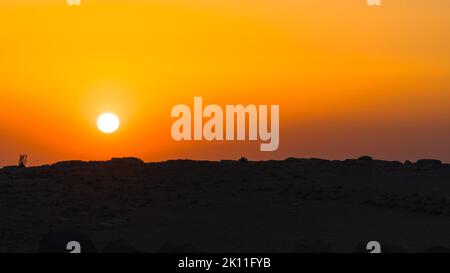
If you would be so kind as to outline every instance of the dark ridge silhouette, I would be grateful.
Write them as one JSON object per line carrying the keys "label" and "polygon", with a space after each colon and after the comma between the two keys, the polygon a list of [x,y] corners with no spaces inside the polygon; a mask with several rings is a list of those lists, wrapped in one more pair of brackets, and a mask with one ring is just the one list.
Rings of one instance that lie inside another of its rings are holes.
{"label": "dark ridge silhouette", "polygon": [[[104,247],[104,252],[136,252],[135,246],[142,252],[286,252],[352,252],[356,251],[367,252],[364,243],[371,241],[389,242],[381,247],[388,252],[446,252],[450,247],[450,165],[437,160],[425,159],[414,162],[382,161],[366,155],[355,159],[336,160],[296,158],[264,161],[233,160],[213,161],[173,160],[164,162],[146,163],[136,158],[114,158],[108,161],[68,161],[42,166],[22,168],[13,166],[0,168],[0,241],[0,252],[66,252],[68,238],[83,240],[83,249],[95,252],[95,245]],[[75,230],[70,232],[43,234],[52,230]]]}
{"label": "dark ridge silhouette", "polygon": [[112,158],[110,162],[113,166],[130,167],[136,167],[143,166],[144,164],[144,163],[141,159],[130,157],[126,158]]}
{"label": "dark ridge silhouette", "polygon": [[373,158],[369,156],[362,156],[357,159],[360,161],[364,161],[369,162],[373,160]]}
{"label": "dark ridge silhouette", "polygon": [[248,162],[248,159],[245,157],[241,157],[239,160],[239,162],[244,163]]}

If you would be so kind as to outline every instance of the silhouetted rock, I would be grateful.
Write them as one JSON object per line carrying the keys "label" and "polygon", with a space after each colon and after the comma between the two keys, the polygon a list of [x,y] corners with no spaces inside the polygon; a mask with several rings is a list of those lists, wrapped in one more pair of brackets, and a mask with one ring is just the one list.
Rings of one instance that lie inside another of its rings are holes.
{"label": "silhouetted rock", "polygon": [[286,159],[283,161],[290,163],[305,164],[313,162],[309,159],[303,158],[295,158],[291,157]]}
{"label": "silhouetted rock", "polygon": [[248,162],[248,159],[245,157],[241,157],[239,160],[240,163],[244,163]]}
{"label": "silhouetted rock", "polygon": [[79,232],[73,231],[60,231],[56,232],[50,232],[44,235],[39,243],[38,250],[39,253],[70,253],[71,249],[68,249],[68,243],[73,241],[78,242],[81,247],[81,253],[97,253],[97,250],[94,244],[89,237]]}
{"label": "silhouetted rock", "polygon": [[8,173],[9,174],[15,172],[19,172],[23,171],[23,168],[16,166],[5,166],[0,170],[4,173]]}
{"label": "silhouetted rock", "polygon": [[[333,245],[333,251],[353,251],[346,244],[368,237],[368,232],[381,240],[395,241],[399,231],[413,248],[422,251],[429,247],[428,242],[440,237],[445,239],[450,229],[450,168],[447,164],[440,167],[422,167],[415,163],[409,166],[402,163],[379,160],[355,159],[345,161],[317,159],[290,158],[283,161],[255,161],[243,164],[237,161],[206,161],[178,160],[144,164],[140,159],[116,159],[100,162],[67,161],[48,166],[0,169],[0,213],[2,217],[0,233],[0,252],[30,252],[36,249],[36,233],[45,230],[64,230],[68,227],[91,231],[101,238],[116,238],[119,234],[125,241],[108,243],[104,250],[108,252],[135,252],[134,248],[127,243],[140,237],[146,251],[179,252],[198,252],[197,245],[207,252],[224,252],[242,249],[254,252],[331,252],[331,244],[307,239],[292,245],[293,238],[314,238],[327,237]],[[76,234],[59,234],[44,237],[39,246],[40,252],[66,252],[68,240],[81,240],[82,253],[93,249],[87,238],[80,238]],[[404,249],[382,243],[383,252],[403,252]],[[160,248],[154,245],[154,241],[167,243]],[[368,253],[363,244],[360,252]],[[431,232],[423,232],[428,225]],[[194,246],[184,242],[196,242]]]}
{"label": "silhouetted rock", "polygon": [[126,158],[112,158],[110,161],[111,164],[116,166],[118,165],[126,167],[136,166],[140,166],[144,165],[144,163],[141,159],[132,157],[128,157]]}
{"label": "silhouetted rock", "polygon": [[329,160],[317,158],[310,158],[309,161],[309,163],[316,165],[324,165],[330,162]]}
{"label": "silhouetted rock", "polygon": [[62,168],[69,168],[80,167],[88,165],[89,163],[84,161],[76,160],[73,160],[69,161],[64,161],[58,162],[52,165],[53,167]]}
{"label": "silhouetted rock", "polygon": [[[372,158],[364,156],[362,157],[357,158],[359,159],[348,159],[344,160],[345,165],[350,166],[366,166],[373,163],[374,162]],[[385,161],[383,162],[377,161],[377,162],[380,166],[380,162],[382,164],[389,164],[389,163]]]}
{"label": "silhouetted rock", "polygon": [[442,164],[443,163],[439,160],[429,159],[421,159],[416,162],[416,166],[421,167],[440,167]]}
{"label": "silhouetted rock", "polygon": [[288,158],[287,159],[286,157],[285,162],[296,162],[300,160],[298,158],[290,157]]}
{"label": "silhouetted rock", "polygon": [[373,158],[369,156],[362,156],[360,157],[356,160],[363,161],[369,162],[373,160]]}
{"label": "silhouetted rock", "polygon": [[138,251],[130,244],[127,241],[123,240],[116,240],[118,241],[114,241],[106,243],[104,247],[102,252],[105,253],[138,253]]}

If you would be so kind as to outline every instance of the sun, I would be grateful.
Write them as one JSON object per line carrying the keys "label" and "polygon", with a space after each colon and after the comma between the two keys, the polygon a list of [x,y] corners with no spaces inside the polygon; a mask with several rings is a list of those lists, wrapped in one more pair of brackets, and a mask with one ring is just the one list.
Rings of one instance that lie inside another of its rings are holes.
{"label": "sun", "polygon": [[120,120],[119,119],[115,114],[111,113],[103,113],[98,117],[97,122],[97,126],[100,131],[104,133],[109,134],[116,132],[119,128],[120,124]]}

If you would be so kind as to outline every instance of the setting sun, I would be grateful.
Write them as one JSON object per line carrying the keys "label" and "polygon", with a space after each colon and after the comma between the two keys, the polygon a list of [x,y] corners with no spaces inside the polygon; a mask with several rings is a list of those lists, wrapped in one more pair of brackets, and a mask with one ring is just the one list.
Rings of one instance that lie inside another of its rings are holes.
{"label": "setting sun", "polygon": [[[75,158],[85,160],[105,160],[112,156],[135,156],[147,161],[161,161],[177,158],[218,160],[245,157],[257,160],[282,159],[295,156],[340,159],[369,154],[378,158],[393,160],[416,160],[425,157],[450,161],[450,50],[450,23],[448,19],[449,1],[392,1],[374,9],[364,1],[341,1],[319,0],[312,1],[188,0],[135,0],[121,1],[89,0],[79,6],[70,6],[59,0],[2,0],[0,4],[0,38],[5,42],[0,44],[0,166],[15,164],[20,153],[30,154],[30,165],[46,164]],[[192,106],[193,97],[203,97],[205,105],[214,104],[225,110],[227,105],[280,105],[280,144],[278,149],[270,153],[261,152],[256,143],[244,141],[173,141],[170,129],[176,119],[171,117],[171,108],[180,104]],[[117,117],[106,120],[97,125],[100,114],[112,113]]]}
{"label": "setting sun", "polygon": [[111,113],[105,113],[101,115],[100,115],[97,120],[97,126],[100,131],[108,134],[113,133],[119,129],[120,123],[119,118],[115,115]]}

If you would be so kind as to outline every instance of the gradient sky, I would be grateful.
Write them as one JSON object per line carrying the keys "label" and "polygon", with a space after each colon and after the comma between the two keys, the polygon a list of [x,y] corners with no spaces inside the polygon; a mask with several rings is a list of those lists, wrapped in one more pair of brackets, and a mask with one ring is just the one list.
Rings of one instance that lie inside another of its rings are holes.
{"label": "gradient sky", "polygon": [[[369,7],[364,0],[226,0],[82,0],[81,7],[70,7],[62,0],[0,0],[0,166],[17,163],[19,153],[28,153],[30,164],[35,165],[70,159],[101,160],[116,156],[136,156],[148,161],[178,158],[209,159],[235,159],[243,155],[253,159],[280,159],[291,156],[343,159],[367,154],[377,158],[395,160],[436,158],[450,163],[450,0],[383,0],[383,7]],[[193,96],[202,96],[205,104],[279,104],[281,109],[281,137],[279,151],[272,153],[259,153],[259,143],[201,142],[174,142],[170,137],[171,109],[176,104],[193,104]],[[116,134],[104,135],[96,129],[96,116],[107,111],[117,113],[123,125]]]}

